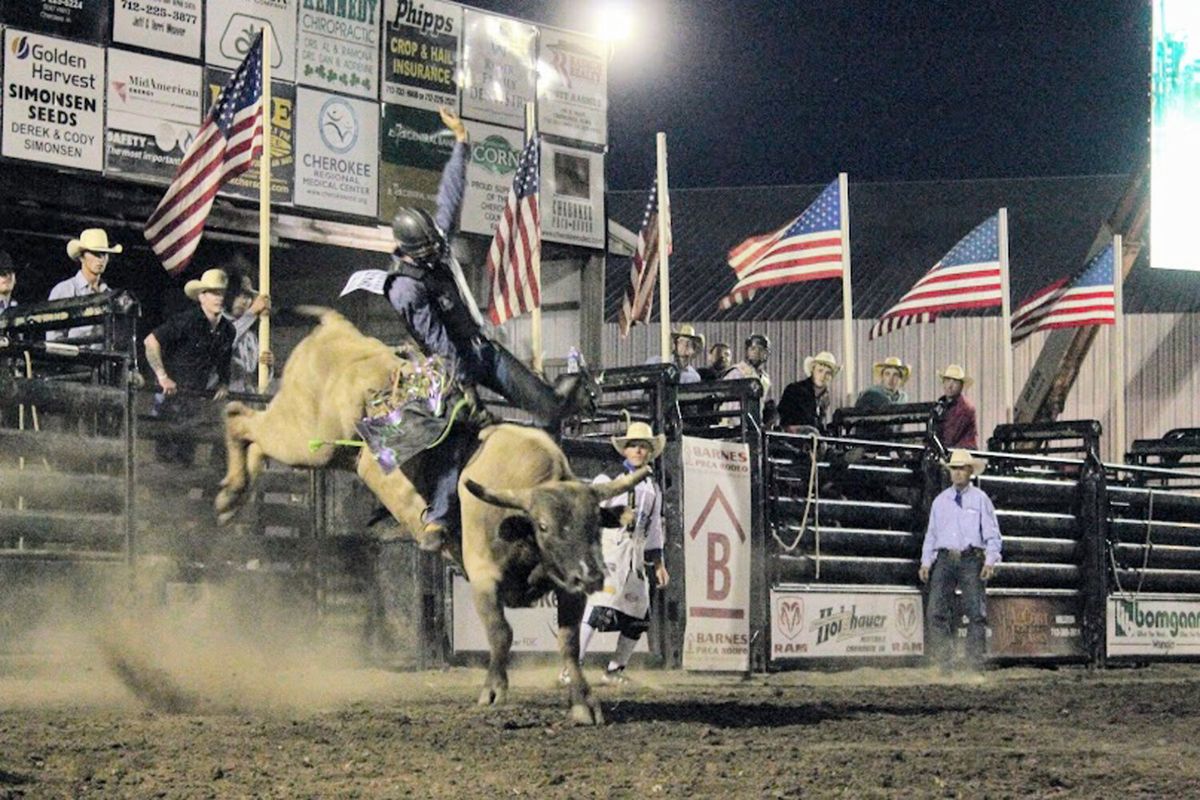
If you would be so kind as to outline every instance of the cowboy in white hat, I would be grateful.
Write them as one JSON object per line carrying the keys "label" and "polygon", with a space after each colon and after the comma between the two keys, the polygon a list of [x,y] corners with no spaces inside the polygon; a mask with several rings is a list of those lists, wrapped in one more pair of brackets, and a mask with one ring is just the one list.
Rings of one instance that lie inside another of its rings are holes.
{"label": "cowboy in white hat", "polygon": [[831,395],[830,390],[833,378],[839,373],[841,368],[833,354],[827,350],[805,358],[803,365],[806,378],[788,385],[785,389],[779,404],[779,422],[783,430],[793,432],[811,429],[824,433],[826,425],[826,417]]}
{"label": "cowboy in white hat", "polygon": [[911,366],[906,364],[899,357],[891,356],[873,364],[874,384],[861,392],[854,405],[858,409],[873,409],[884,408],[889,405],[908,402],[907,393],[902,389],[911,375]]}
{"label": "cowboy in white hat", "polygon": [[247,275],[241,275],[239,291],[230,304],[230,311],[224,316],[233,324],[235,332],[229,388],[232,392],[253,393],[258,392],[258,364],[265,364],[270,371],[268,381],[273,378],[273,355],[269,350],[260,352],[259,341],[254,327],[260,316],[271,309],[268,295],[258,293]]}
{"label": "cowboy in white hat", "polygon": [[945,369],[939,370],[937,374],[942,383],[943,395],[939,398],[935,412],[937,434],[943,446],[948,449],[959,448],[973,449],[978,446],[978,438],[975,407],[963,396],[962,392],[973,384],[974,380],[963,367],[957,364],[950,364]]}
{"label": "cowboy in white hat", "polygon": [[[68,256],[80,266],[75,275],[56,284],[49,294],[48,300],[57,300],[79,297],[107,292],[110,288],[102,279],[109,263],[110,255],[122,253],[123,247],[119,244],[111,245],[106,230],[97,228],[83,230],[79,237],[69,241],[66,248]],[[46,340],[93,338],[101,335],[103,330],[101,325],[73,327],[65,334],[60,330],[47,331]]]}
{"label": "cowboy in white hat", "polygon": [[[623,509],[620,527],[602,529],[601,541],[605,564],[605,584],[603,589],[589,596],[581,628],[580,655],[581,661],[595,632],[619,631],[616,649],[602,678],[607,683],[623,684],[629,682],[624,673],[639,639],[649,626],[650,592],[646,566],[653,567],[657,587],[666,587],[670,579],[663,557],[662,497],[651,476],[638,483],[628,494],[606,501],[605,507]],[[626,435],[612,437],[613,447],[624,457],[624,472],[632,472],[658,458],[665,446],[665,435],[654,435],[649,423],[638,421],[628,423]],[[602,483],[612,480],[606,475],[598,475],[593,482]]]}
{"label": "cowboy in white hat", "polygon": [[[155,415],[173,421],[199,413],[198,401],[206,395],[217,401],[225,398],[229,381],[232,348],[235,332],[232,323],[222,315],[228,280],[226,273],[219,269],[209,269],[198,279],[188,280],[183,291],[197,305],[167,319],[146,337],[144,343],[147,362],[154,371],[161,392],[156,396]],[[191,465],[195,444],[189,438],[156,438],[156,450],[161,460]]]}
{"label": "cowboy in white hat", "polygon": [[920,582],[929,584],[930,652],[945,670],[949,668],[953,654],[957,613],[954,602],[955,589],[962,592],[964,612],[968,619],[966,650],[968,667],[977,670],[982,668],[986,647],[986,618],[985,585],[1001,560],[1001,536],[994,507],[988,495],[970,482],[973,477],[983,473],[987,462],[974,457],[967,449],[953,449],[943,465],[949,472],[951,485],[934,499],[923,544],[919,574]]}
{"label": "cowboy in white hat", "polygon": [[[696,383],[701,381],[701,376],[692,363],[696,353],[703,351],[704,343],[704,337],[696,332],[695,327],[691,324],[684,324],[671,333],[673,363],[678,367],[680,374],[678,379],[680,384]],[[652,356],[647,360],[646,364],[654,364],[663,363],[661,356]]]}

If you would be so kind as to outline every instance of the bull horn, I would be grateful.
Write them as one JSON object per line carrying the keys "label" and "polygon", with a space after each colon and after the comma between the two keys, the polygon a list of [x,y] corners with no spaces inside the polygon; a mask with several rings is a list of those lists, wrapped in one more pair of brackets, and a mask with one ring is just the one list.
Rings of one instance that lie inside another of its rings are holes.
{"label": "bull horn", "polygon": [[651,474],[651,469],[648,465],[639,468],[633,472],[606,483],[594,485],[592,489],[597,502],[602,502],[626,492]]}
{"label": "bull horn", "polygon": [[517,493],[510,490],[491,490],[468,478],[465,482],[466,488],[477,498],[487,503],[500,507],[521,511],[526,511],[526,505],[522,503]]}

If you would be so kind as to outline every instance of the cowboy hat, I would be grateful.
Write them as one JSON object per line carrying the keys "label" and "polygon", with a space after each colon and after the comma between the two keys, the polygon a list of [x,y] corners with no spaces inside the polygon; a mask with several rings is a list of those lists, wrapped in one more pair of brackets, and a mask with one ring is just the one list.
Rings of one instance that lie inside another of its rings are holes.
{"label": "cowboy hat", "polygon": [[228,279],[226,273],[220,269],[209,269],[204,272],[199,280],[190,280],[185,284],[184,291],[187,297],[192,300],[196,300],[203,291],[225,291],[228,286]]}
{"label": "cowboy hat", "polygon": [[987,464],[986,460],[972,457],[969,451],[965,449],[953,449],[950,453],[949,458],[945,461],[941,462],[943,467],[947,469],[966,466],[971,468],[974,475],[981,475],[985,471]]}
{"label": "cowboy hat", "polygon": [[804,359],[804,371],[807,376],[811,376],[814,364],[823,364],[831,368],[833,375],[837,375],[841,368],[838,364],[835,356],[831,353],[827,351],[823,351],[813,356],[809,356]]}
{"label": "cowboy hat", "polygon": [[67,245],[67,254],[71,259],[76,261],[80,260],[84,252],[120,254],[123,250],[123,246],[119,244],[110,246],[107,232],[99,228],[85,229],[77,239],[70,240]]}
{"label": "cowboy hat", "polygon": [[695,327],[691,324],[681,324],[677,330],[672,331],[671,336],[672,342],[678,338],[685,338],[693,340],[696,344],[697,350],[703,351],[705,339],[702,335],[696,333]]}
{"label": "cowboy hat", "polygon": [[902,384],[907,382],[911,373],[911,366],[904,364],[901,358],[892,356],[874,364],[873,369],[874,379],[877,383],[880,380],[882,372],[885,368],[894,368],[898,370]]}
{"label": "cowboy hat", "polygon": [[974,382],[974,378],[970,377],[966,372],[963,367],[957,364],[950,364],[944,370],[939,370],[937,374],[939,379],[949,378],[962,382],[964,388],[971,386]]}
{"label": "cowboy hat", "polygon": [[654,460],[661,454],[665,446],[665,434],[654,435],[649,424],[645,422],[636,421],[629,423],[626,434],[622,436],[614,436],[611,441],[618,452],[622,453],[629,443],[635,441],[647,441],[651,447],[651,454],[648,460]]}

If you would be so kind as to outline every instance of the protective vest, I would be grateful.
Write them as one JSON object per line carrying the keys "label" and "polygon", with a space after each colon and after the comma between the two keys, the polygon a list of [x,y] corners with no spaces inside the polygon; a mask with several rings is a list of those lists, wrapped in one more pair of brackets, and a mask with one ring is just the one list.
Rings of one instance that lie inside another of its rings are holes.
{"label": "protective vest", "polygon": [[456,282],[447,268],[426,269],[400,261],[394,269],[394,274],[407,276],[423,284],[429,292],[437,313],[449,336],[455,344],[461,347],[469,346],[472,340],[481,335],[481,330],[459,292]]}

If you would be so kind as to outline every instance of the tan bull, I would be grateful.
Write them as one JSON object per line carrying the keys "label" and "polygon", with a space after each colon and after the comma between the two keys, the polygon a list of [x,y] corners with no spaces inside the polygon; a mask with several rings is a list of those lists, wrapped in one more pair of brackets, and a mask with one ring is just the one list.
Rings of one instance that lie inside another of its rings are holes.
{"label": "tan bull", "polygon": [[[645,469],[598,487],[576,480],[561,449],[543,431],[505,423],[483,429],[478,447],[463,469],[459,484],[462,519],[462,542],[447,542],[446,553],[461,562],[471,585],[477,610],[486,627],[491,651],[487,681],[478,700],[482,705],[506,702],[512,631],[504,616],[503,606],[528,606],[551,590],[557,597],[560,653],[569,676],[571,718],[584,723],[602,723],[602,714],[578,665],[579,629],[587,593],[603,585],[603,564],[599,541],[599,528],[617,521],[601,518],[600,503],[629,489],[646,474]],[[244,499],[246,490],[262,470],[264,456],[295,466],[326,467],[337,454],[333,444],[312,447],[309,443],[351,439],[373,393],[388,384],[395,370],[410,368],[408,363],[380,341],[363,335],[349,321],[333,310],[308,308],[297,310],[320,319],[320,324],[298,344],[286,363],[279,391],[265,411],[258,412],[234,401],[226,409],[227,471],[215,504],[219,519],[228,522]],[[370,452],[362,447],[357,457],[357,473],[408,533],[419,531],[424,501],[400,469],[386,475]]]}

